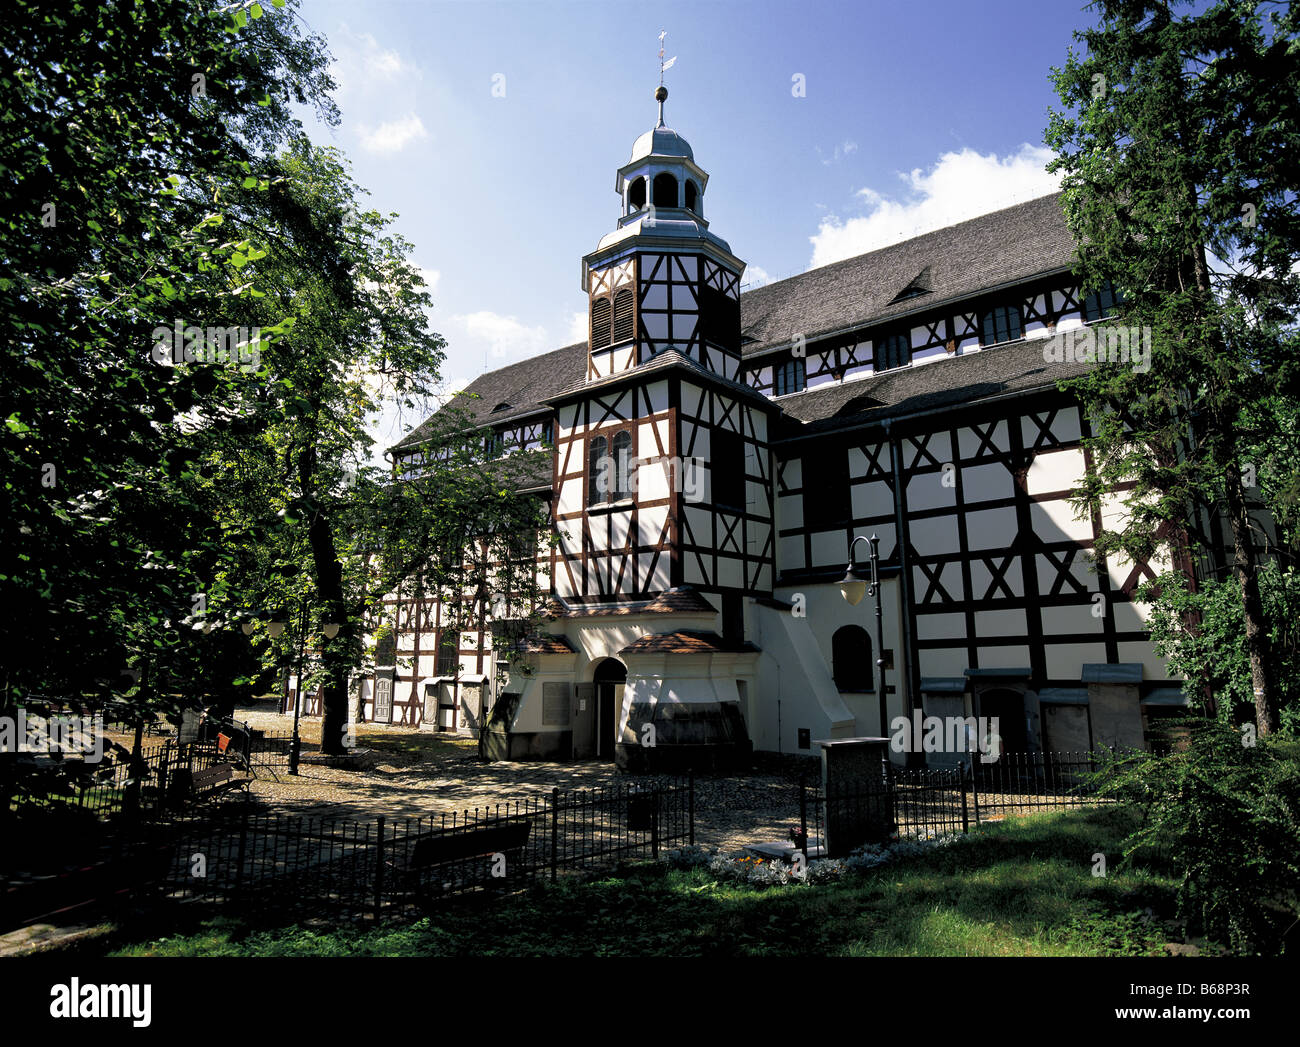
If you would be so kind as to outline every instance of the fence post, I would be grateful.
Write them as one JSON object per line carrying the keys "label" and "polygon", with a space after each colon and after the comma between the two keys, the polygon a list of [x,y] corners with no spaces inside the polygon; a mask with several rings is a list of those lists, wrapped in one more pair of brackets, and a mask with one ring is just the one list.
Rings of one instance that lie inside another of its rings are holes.
{"label": "fence post", "polygon": [[172,744],[169,739],[165,744],[159,764],[158,774],[159,780],[156,808],[158,814],[162,814],[165,809],[169,767],[172,751]]}
{"label": "fence post", "polygon": [[659,854],[659,823],[660,801],[661,791],[657,788],[652,791],[653,803],[652,822],[651,831],[652,859],[657,861]]}
{"label": "fence post", "polygon": [[551,801],[551,839],[550,872],[552,883],[557,879],[558,861],[558,815],[560,791],[558,787],[553,787]]}
{"label": "fence post", "polygon": [[808,834],[807,813],[807,800],[806,777],[801,776],[800,783],[800,831],[805,861],[811,860],[810,847],[810,842]]}
{"label": "fence post", "polygon": [[695,790],[694,773],[693,768],[689,771],[688,780],[688,804],[689,844],[694,847],[695,839]]}
{"label": "fence post", "polygon": [[971,775],[971,790],[975,816],[975,821],[977,826],[981,824],[978,785],[976,776],[975,756],[973,752],[970,757],[969,764]]}
{"label": "fence post", "polygon": [[235,890],[238,895],[242,889],[244,864],[245,862],[249,812],[251,800],[246,790],[241,807],[241,823],[239,844],[235,878]]}
{"label": "fence post", "polygon": [[382,901],[384,885],[385,855],[385,847],[386,843],[385,834],[386,820],[385,816],[379,815],[377,824],[378,834],[374,911],[374,919],[378,922],[381,917]]}
{"label": "fence post", "polygon": [[963,833],[969,833],[969,827],[966,778],[966,769],[965,765],[959,764],[958,768],[961,785],[961,801],[962,829]]}

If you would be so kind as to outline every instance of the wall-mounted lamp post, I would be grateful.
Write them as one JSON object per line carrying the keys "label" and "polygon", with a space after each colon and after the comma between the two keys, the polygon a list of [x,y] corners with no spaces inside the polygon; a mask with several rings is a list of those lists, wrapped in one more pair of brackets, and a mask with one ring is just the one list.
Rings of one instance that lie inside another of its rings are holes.
{"label": "wall-mounted lamp post", "polygon": [[[873,534],[869,539],[860,535],[854,538],[850,545],[850,553],[848,570],[845,576],[839,583],[844,599],[852,606],[858,605],[866,594],[875,598],[877,687],[880,719],[880,738],[888,737],[883,639],[882,591],[879,575],[879,538]],[[854,558],[856,547],[858,541],[867,541],[870,546],[870,582],[856,573]]]}

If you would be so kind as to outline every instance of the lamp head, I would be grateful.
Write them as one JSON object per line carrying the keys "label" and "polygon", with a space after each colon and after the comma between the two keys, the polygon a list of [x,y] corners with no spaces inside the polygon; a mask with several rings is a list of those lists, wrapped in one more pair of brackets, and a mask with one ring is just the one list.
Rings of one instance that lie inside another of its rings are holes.
{"label": "lamp head", "polygon": [[851,565],[844,578],[838,583],[844,598],[850,605],[854,606],[858,605],[866,594],[868,585],[867,581],[858,575]]}

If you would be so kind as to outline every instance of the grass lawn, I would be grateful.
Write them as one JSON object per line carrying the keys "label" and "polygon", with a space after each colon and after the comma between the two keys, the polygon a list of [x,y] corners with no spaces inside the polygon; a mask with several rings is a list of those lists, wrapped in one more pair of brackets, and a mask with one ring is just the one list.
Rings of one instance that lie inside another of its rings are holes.
{"label": "grass lawn", "polygon": [[[719,883],[705,870],[675,871],[643,865],[600,880],[545,885],[501,899],[458,899],[433,919],[368,928],[253,927],[225,915],[176,933],[174,922],[149,933],[136,922],[82,949],[119,956],[248,955],[571,956],[646,956],[1159,955],[1172,932],[1174,878],[1169,870],[1122,868],[1118,852],[1127,817],[1115,808],[1031,816],[988,825],[958,845],[829,884],[758,888]],[[1093,876],[1095,852],[1107,854],[1108,876]]]}

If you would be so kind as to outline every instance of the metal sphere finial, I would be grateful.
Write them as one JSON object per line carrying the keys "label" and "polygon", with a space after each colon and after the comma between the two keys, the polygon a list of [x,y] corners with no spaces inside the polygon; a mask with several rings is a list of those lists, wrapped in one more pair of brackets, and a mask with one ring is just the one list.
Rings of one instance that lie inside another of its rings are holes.
{"label": "metal sphere finial", "polygon": [[656,101],[662,103],[668,98],[668,90],[665,85],[660,84],[656,89],[654,97]]}

